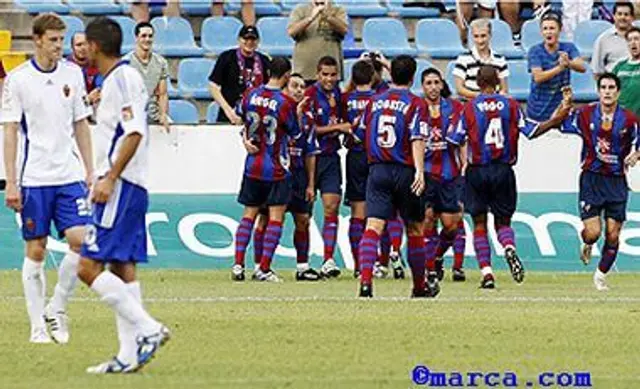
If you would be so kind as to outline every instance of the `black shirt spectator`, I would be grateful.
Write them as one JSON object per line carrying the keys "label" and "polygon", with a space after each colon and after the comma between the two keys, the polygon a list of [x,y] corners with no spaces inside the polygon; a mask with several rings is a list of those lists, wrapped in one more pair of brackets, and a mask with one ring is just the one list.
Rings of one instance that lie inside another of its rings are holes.
{"label": "black shirt spectator", "polygon": [[259,40],[258,30],[253,26],[244,26],[239,33],[239,48],[231,49],[221,53],[209,78],[212,96],[221,108],[218,118],[218,122],[241,124],[241,120],[234,112],[235,106],[246,89],[255,87],[268,82],[269,76],[270,61],[267,56],[257,51]]}

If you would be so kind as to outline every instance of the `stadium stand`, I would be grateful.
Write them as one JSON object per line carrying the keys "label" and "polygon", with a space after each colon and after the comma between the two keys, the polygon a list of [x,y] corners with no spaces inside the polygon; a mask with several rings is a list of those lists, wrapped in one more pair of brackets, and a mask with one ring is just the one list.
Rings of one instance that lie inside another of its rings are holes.
{"label": "stadium stand", "polygon": [[15,4],[20,8],[31,14],[35,14],[45,12],[54,12],[60,14],[65,14],[69,13],[70,9],[68,6],[62,3],[62,0],[49,0],[45,1],[37,0],[15,0]]}
{"label": "stadium stand", "polygon": [[422,55],[427,55],[433,58],[443,58],[454,59],[461,53],[465,51],[459,36],[458,29],[454,22],[446,19],[423,19],[416,24],[415,40],[418,51]]}
{"label": "stadium stand", "polygon": [[380,51],[386,56],[393,57],[404,54],[409,55],[417,55],[417,50],[409,45],[406,29],[401,21],[393,18],[383,17],[385,18],[371,18],[366,20],[363,27],[362,37],[365,49],[368,51]]}
{"label": "stadium stand", "polygon": [[[256,1],[254,0],[254,4],[256,15],[261,16],[278,16],[282,14],[282,8],[272,0],[260,0]],[[228,12],[239,12],[241,8],[241,0],[228,0],[225,4],[225,10]]]}
{"label": "stadium stand", "polygon": [[184,98],[211,99],[210,93],[208,89],[209,82],[208,78],[215,64],[215,60],[203,58],[188,58],[180,61],[178,68],[178,87],[179,95]]}
{"label": "stadium stand", "polygon": [[127,53],[131,51],[135,48],[135,22],[133,19],[126,16],[110,16],[110,18],[117,22],[120,26],[122,30],[123,39],[122,48],[122,54]]}
{"label": "stadium stand", "polygon": [[169,100],[169,114],[171,118],[175,124],[199,124],[199,116],[198,111],[195,105],[188,101],[182,100]]}
{"label": "stadium stand", "polygon": [[349,16],[356,17],[386,16],[388,12],[387,8],[381,5],[378,1],[366,0],[335,0],[336,4],[342,6],[346,11]]}
{"label": "stadium stand", "polygon": [[351,79],[352,69],[353,65],[357,62],[357,59],[348,59],[343,62],[344,75],[343,80],[341,86],[345,88],[348,84],[350,79]]}
{"label": "stadium stand", "polygon": [[71,42],[73,35],[77,32],[83,32],[85,27],[83,21],[79,17],[70,15],[61,15],[62,18],[65,23],[67,28],[65,32],[63,52],[65,56],[71,54],[72,51],[71,46]]}
{"label": "stadium stand", "polygon": [[590,20],[579,23],[574,32],[574,42],[580,52],[581,56],[589,58],[592,56],[595,41],[601,33],[612,27],[611,23],[601,20]]}
{"label": "stadium stand", "polygon": [[169,98],[178,98],[179,96],[179,92],[177,88],[173,86],[173,84],[170,78],[168,78],[167,81],[167,86],[168,94]]}
{"label": "stadium stand", "polygon": [[[513,41],[511,28],[507,23],[501,20],[494,19],[491,20],[492,28],[492,32],[491,47],[495,52],[504,56],[508,59],[522,59],[525,55],[524,51],[520,48],[515,46]],[[473,42],[471,34],[471,30],[468,31],[468,42]]]}
{"label": "stadium stand", "polygon": [[455,67],[455,61],[451,61],[447,63],[446,69],[444,75],[446,81],[451,91],[452,95],[452,96],[456,97],[457,93],[455,89],[455,85],[453,71]]}
{"label": "stadium stand", "polygon": [[122,10],[121,6],[117,4],[112,0],[66,0],[68,6],[74,11],[80,12],[84,14],[91,15],[95,15],[120,14]]}
{"label": "stadium stand", "polygon": [[432,7],[428,8],[420,7],[403,7],[404,0],[385,0],[390,13],[390,15],[399,15],[400,17],[413,18],[431,18],[438,17],[440,13],[438,9]]}
{"label": "stadium stand", "polygon": [[571,77],[571,86],[573,90],[574,100],[581,102],[588,102],[596,100],[598,97],[596,88],[596,84],[594,81],[594,76],[592,70],[589,65],[586,65],[587,71],[584,73],[572,72]]}
{"label": "stadium stand", "polygon": [[272,56],[293,56],[294,40],[288,36],[287,31],[288,17],[263,17],[258,20],[257,25],[261,37],[260,50],[269,54]]}
{"label": "stadium stand", "polygon": [[214,102],[213,102],[208,106],[206,114],[206,120],[207,124],[215,124],[217,121],[218,116],[220,108],[218,104]]}
{"label": "stadium stand", "polygon": [[168,57],[187,57],[200,56],[204,54],[204,50],[195,43],[194,35],[190,22],[181,17],[154,17],[151,22],[155,31],[154,47],[157,52]]}
{"label": "stadium stand", "polygon": [[201,43],[204,50],[208,53],[212,53],[217,55],[226,50],[233,48],[237,46],[238,34],[242,26],[242,22],[237,18],[229,16],[224,16],[222,17],[208,17],[203,21],[201,31]]}
{"label": "stadium stand", "polygon": [[365,50],[357,45],[352,23],[349,23],[348,31],[343,41],[343,52],[345,58],[356,58],[360,56]]}
{"label": "stadium stand", "polygon": [[509,73],[508,82],[509,94],[518,100],[522,101],[526,101],[530,91],[531,76],[528,71],[527,61],[509,61]]}
{"label": "stadium stand", "polygon": [[423,71],[430,67],[435,67],[432,63],[424,59],[417,59],[417,66],[415,75],[413,83],[411,89],[413,93],[419,96],[423,96],[422,86],[421,79],[421,75]]}
{"label": "stadium stand", "polygon": [[183,13],[187,15],[198,16],[207,16],[211,14],[211,0],[181,0],[180,4]]}

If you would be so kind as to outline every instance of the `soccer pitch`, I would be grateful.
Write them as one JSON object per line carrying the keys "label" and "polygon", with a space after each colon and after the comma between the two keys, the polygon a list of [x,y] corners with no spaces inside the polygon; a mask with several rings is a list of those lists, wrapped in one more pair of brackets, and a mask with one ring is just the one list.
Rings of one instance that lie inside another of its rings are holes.
{"label": "soccer pitch", "polygon": [[[171,328],[174,337],[153,362],[138,374],[123,376],[89,376],[84,371],[87,366],[108,359],[118,351],[113,313],[82,285],[68,309],[71,320],[71,341],[67,346],[28,344],[28,326],[19,271],[0,271],[0,303],[1,319],[0,388],[137,388],[421,388],[410,380],[415,365],[427,365],[431,372],[515,372],[519,388],[531,381],[537,388],[540,373],[589,372],[594,388],[640,388],[640,338],[637,334],[640,317],[640,274],[612,274],[609,278],[612,291],[598,294],[593,287],[590,274],[528,273],[524,285],[516,285],[506,272],[497,273],[497,291],[478,290],[479,272],[470,272],[468,282],[456,285],[445,278],[441,295],[434,300],[409,300],[410,281],[383,280],[375,282],[375,299],[363,301],[356,298],[357,282],[344,272],[341,279],[309,284],[293,282],[293,272],[280,272],[287,279],[283,284],[231,283],[228,271],[141,271],[144,298],[151,313]],[[55,274],[49,271],[48,288],[54,286]],[[476,387],[487,387],[481,379]]]}

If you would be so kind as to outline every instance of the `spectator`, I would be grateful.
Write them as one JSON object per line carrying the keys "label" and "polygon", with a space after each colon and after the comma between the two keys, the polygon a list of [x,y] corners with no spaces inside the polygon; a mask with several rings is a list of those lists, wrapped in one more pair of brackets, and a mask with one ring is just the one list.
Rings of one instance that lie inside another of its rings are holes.
{"label": "spectator", "polygon": [[[255,11],[254,0],[242,0],[241,5],[241,18],[244,25],[256,25],[256,15]],[[212,3],[212,16],[224,16],[224,6],[225,0],[219,1],[214,0]]]}
{"label": "spectator", "polygon": [[84,77],[88,100],[93,106],[99,99],[99,95],[100,91],[98,83],[99,81],[99,72],[97,68],[90,65],[88,55],[88,45],[85,33],[83,32],[77,32],[72,36],[71,40],[72,54],[67,59],[67,60],[76,64],[82,69]]}
{"label": "spectator", "polygon": [[563,31],[569,41],[573,41],[573,33],[576,27],[580,22],[591,19],[593,10],[593,0],[562,0],[562,17]]}
{"label": "spectator", "polygon": [[333,5],[331,0],[311,0],[306,4],[299,4],[291,14],[287,32],[295,41],[293,58],[294,66],[294,72],[302,74],[307,84],[311,85],[316,81],[317,65],[320,59],[325,56],[331,56],[338,60],[339,68],[339,77],[342,78],[342,66],[343,60],[342,41],[347,32],[348,26],[348,20],[345,10],[341,7]]}
{"label": "spectator", "polygon": [[136,23],[147,22],[150,20],[150,10],[154,8],[162,8],[163,15],[169,17],[175,17],[180,16],[179,0],[135,0],[131,2],[131,14]]}
{"label": "spectator", "polygon": [[168,76],[168,62],[164,57],[152,51],[154,35],[154,28],[149,22],[143,22],[136,25],[134,30],[136,41],[136,46],[133,52],[127,54],[124,58],[129,61],[131,66],[137,69],[141,74],[150,97],[147,110],[148,120],[150,124],[159,124],[169,129],[167,80]]}
{"label": "spectator", "polygon": [[270,60],[267,56],[257,51],[259,44],[259,33],[256,27],[246,25],[240,30],[238,39],[239,47],[235,49],[231,49],[221,53],[212,72],[209,77],[211,95],[221,108],[217,122],[230,123],[241,126],[242,120],[235,112],[235,107],[245,90],[267,83],[269,79]]}
{"label": "spectator", "polygon": [[612,72],[618,76],[621,82],[620,103],[621,106],[632,111],[637,115],[640,115],[640,29],[637,27],[632,27],[626,34],[626,39],[628,43],[628,48],[629,56],[617,63],[614,67]]}
{"label": "spectator", "polygon": [[573,43],[559,41],[560,32],[562,28],[562,20],[560,14],[550,10],[541,17],[541,33],[544,41],[532,47],[528,54],[528,68],[532,75],[532,79],[527,106],[527,116],[536,121],[543,121],[549,119],[554,111],[561,102],[563,97],[562,88],[570,85],[570,71],[572,70],[584,73],[586,68],[577,48]]}
{"label": "spectator", "polygon": [[634,8],[632,3],[628,1],[618,1],[614,6],[614,26],[610,29],[602,33],[595,42],[591,66],[596,79],[603,73],[611,71],[616,63],[621,59],[627,57],[628,53],[628,46],[625,36],[632,26],[634,15]]}
{"label": "spectator", "polygon": [[474,5],[477,5],[477,17],[489,19],[493,18],[495,7],[496,9],[497,0],[458,0],[456,3],[456,22],[459,28],[462,42],[466,45],[467,43],[468,26],[473,16],[474,10]]}
{"label": "spectator", "polygon": [[453,73],[455,81],[455,87],[458,95],[469,100],[475,98],[480,92],[476,79],[478,71],[482,65],[491,65],[497,70],[500,80],[500,87],[499,92],[505,95],[508,91],[507,78],[509,75],[508,65],[504,56],[494,53],[491,47],[492,26],[489,19],[476,19],[470,25],[473,42],[474,43],[469,51],[458,56]]}

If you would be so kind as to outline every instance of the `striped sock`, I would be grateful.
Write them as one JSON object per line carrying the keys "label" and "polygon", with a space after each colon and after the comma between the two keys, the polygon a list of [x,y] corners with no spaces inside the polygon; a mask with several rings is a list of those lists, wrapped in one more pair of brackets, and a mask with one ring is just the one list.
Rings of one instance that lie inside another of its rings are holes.
{"label": "striped sock", "polygon": [[249,218],[242,218],[240,222],[237,230],[235,236],[235,264],[240,265],[244,267],[245,259],[245,255],[246,249],[251,238],[252,229],[253,229],[254,220]]}
{"label": "striped sock", "polygon": [[617,256],[618,250],[618,244],[614,245],[610,245],[609,242],[605,243],[600,261],[598,265],[599,270],[605,274],[609,272],[615,261]]}
{"label": "striped sock", "polygon": [[466,234],[464,226],[464,222],[461,220],[458,225],[458,228],[455,240],[453,246],[454,256],[454,260],[453,269],[460,269],[463,267],[465,246],[466,246]]}
{"label": "striped sock", "polygon": [[424,238],[421,236],[410,236],[408,240],[408,261],[411,269],[414,289],[415,290],[421,291],[425,289],[425,247]]}
{"label": "striped sock", "polygon": [[443,228],[439,235],[438,239],[438,243],[436,251],[436,258],[443,258],[448,249],[453,245],[457,230],[453,234],[449,233],[448,234]]}
{"label": "striped sock", "polygon": [[264,238],[264,244],[263,253],[260,264],[260,269],[265,272],[269,271],[271,267],[271,263],[282,233],[282,222],[272,221],[270,220],[267,226]]}
{"label": "striped sock", "polygon": [[333,259],[337,236],[338,218],[335,214],[330,216],[325,216],[323,230],[324,252],[324,260],[326,261],[330,259]]}
{"label": "striped sock", "polygon": [[480,269],[491,266],[491,250],[489,244],[487,233],[485,230],[475,230],[474,233],[474,247],[477,259]]}
{"label": "striped sock", "polygon": [[395,251],[399,252],[402,244],[403,225],[402,221],[399,216],[395,218],[390,220],[389,219],[387,228],[391,239],[391,244]]}
{"label": "striped sock", "polygon": [[254,254],[254,258],[255,264],[259,264],[261,260],[263,250],[264,230],[258,227],[254,231],[253,240]]}
{"label": "striped sock", "polygon": [[435,260],[438,243],[439,238],[435,229],[431,228],[429,229],[425,229],[423,238],[425,250],[425,264],[428,271],[435,271]]}
{"label": "striped sock", "polygon": [[388,266],[389,262],[389,258],[391,247],[391,241],[390,234],[388,230],[388,225],[383,231],[380,237],[380,254],[378,258],[379,263],[384,266]]}
{"label": "striped sock", "polygon": [[354,261],[354,268],[357,269],[359,268],[358,255],[359,248],[359,244],[364,232],[365,227],[365,223],[364,219],[356,218],[351,218],[349,228],[349,238],[351,250]]}
{"label": "striped sock", "polygon": [[294,246],[296,250],[297,256],[297,264],[305,264],[309,262],[309,246],[310,234],[308,229],[300,231],[296,230],[294,233]]}
{"label": "striped sock", "polygon": [[515,249],[515,234],[513,230],[510,226],[501,226],[498,230],[498,240],[504,248],[511,247]]}
{"label": "striped sock", "polygon": [[375,260],[376,260],[378,243],[381,237],[375,231],[367,229],[364,233],[360,242],[359,249],[359,255],[358,255],[360,263],[361,279],[361,284],[366,284],[371,285],[372,283],[373,268]]}

